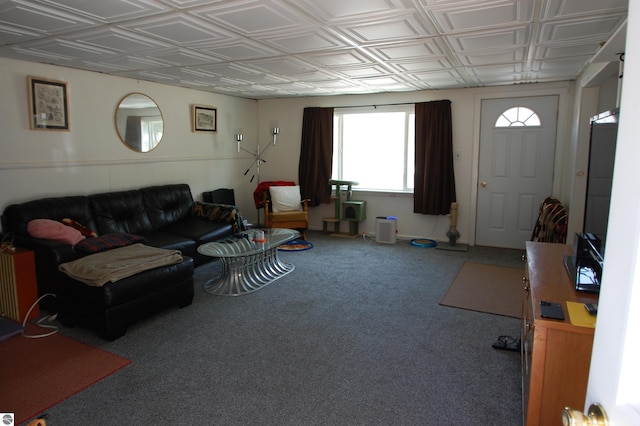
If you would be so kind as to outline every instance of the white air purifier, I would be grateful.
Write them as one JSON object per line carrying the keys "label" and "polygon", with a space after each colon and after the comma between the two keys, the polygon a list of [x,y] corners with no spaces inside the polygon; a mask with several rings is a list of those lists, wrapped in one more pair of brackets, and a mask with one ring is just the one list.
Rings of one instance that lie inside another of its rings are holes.
{"label": "white air purifier", "polygon": [[380,243],[391,244],[395,244],[397,237],[397,219],[392,217],[376,217],[376,242]]}

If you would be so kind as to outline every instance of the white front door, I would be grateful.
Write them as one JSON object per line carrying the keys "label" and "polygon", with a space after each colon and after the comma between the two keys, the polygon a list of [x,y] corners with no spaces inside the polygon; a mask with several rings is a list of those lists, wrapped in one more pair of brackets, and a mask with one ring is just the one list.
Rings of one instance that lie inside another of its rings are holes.
{"label": "white front door", "polygon": [[547,197],[552,195],[558,101],[558,96],[541,96],[535,97],[483,100],[481,108],[481,125],[480,140],[477,213],[476,218],[476,245],[524,249],[526,240],[530,240],[538,215],[540,203]]}

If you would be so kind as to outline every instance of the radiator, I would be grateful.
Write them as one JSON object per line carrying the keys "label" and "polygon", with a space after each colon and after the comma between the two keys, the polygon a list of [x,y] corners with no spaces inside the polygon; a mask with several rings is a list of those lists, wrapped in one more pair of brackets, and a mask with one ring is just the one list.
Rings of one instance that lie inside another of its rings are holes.
{"label": "radiator", "polygon": [[[37,301],[37,293],[35,271],[34,256],[32,251],[19,249],[14,252],[0,252],[0,316],[6,317],[19,322],[23,321],[29,309]],[[30,315],[30,319],[39,317],[39,310],[36,305]]]}

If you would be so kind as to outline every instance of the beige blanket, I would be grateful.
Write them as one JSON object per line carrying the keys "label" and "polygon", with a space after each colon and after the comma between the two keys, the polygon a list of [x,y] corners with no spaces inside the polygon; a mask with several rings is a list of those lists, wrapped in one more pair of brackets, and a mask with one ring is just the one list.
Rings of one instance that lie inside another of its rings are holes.
{"label": "beige blanket", "polygon": [[181,251],[175,250],[167,250],[139,244],[134,244],[129,246],[114,249],[94,254],[60,265],[58,269],[71,277],[92,286],[101,286],[109,282],[113,282],[136,274],[140,272],[162,266],[180,263],[182,259]]}

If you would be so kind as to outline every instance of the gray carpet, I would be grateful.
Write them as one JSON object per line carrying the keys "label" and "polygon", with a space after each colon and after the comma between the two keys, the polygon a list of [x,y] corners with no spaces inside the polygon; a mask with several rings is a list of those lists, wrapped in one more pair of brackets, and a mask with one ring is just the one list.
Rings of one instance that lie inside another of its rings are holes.
{"label": "gray carpet", "polygon": [[192,307],[173,309],[130,327],[125,336],[113,342],[104,342],[83,328],[61,329],[62,333],[133,360],[131,365],[48,410],[47,426],[79,424],[104,425],[138,424],[223,425],[521,425],[521,373],[519,353],[496,351],[490,345],[500,335],[518,335],[518,319],[442,306],[438,304],[464,261],[523,267],[520,251],[470,247],[468,253],[412,247],[405,240],[391,246],[360,239],[332,238],[317,232],[307,233],[316,248],[301,252],[281,252],[281,258],[297,266],[293,273],[255,293],[235,298],[210,296],[200,288],[207,278],[220,272],[217,262],[196,269],[196,295]]}

